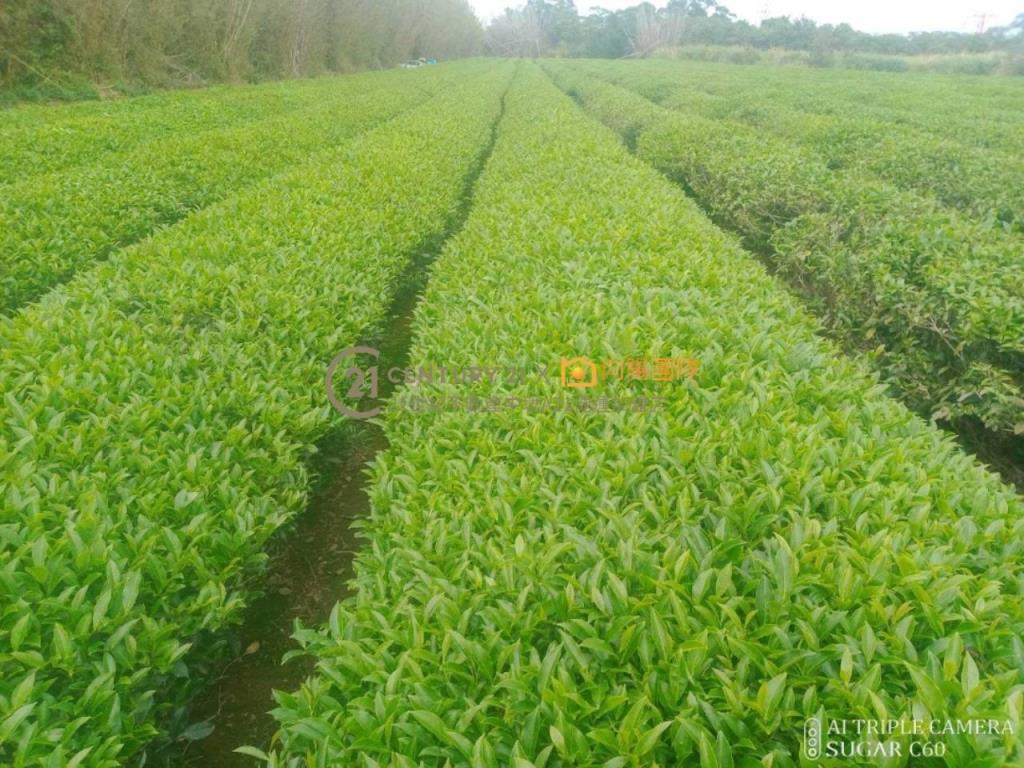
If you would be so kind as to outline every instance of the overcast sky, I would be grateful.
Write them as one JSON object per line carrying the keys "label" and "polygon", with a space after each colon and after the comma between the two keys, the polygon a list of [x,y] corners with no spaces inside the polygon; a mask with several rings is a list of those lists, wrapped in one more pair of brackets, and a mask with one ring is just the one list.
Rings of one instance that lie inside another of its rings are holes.
{"label": "overcast sky", "polygon": [[[720,0],[723,4],[739,17],[755,23],[766,17],[785,15],[796,17],[803,15],[820,23],[849,23],[856,29],[872,33],[946,30],[968,32],[976,30],[984,13],[986,27],[1005,25],[1024,10],[1024,0]],[[486,22],[498,15],[508,6],[523,5],[522,0],[470,0],[478,15]],[[638,4],[641,0],[606,0],[593,2],[577,0],[577,8],[583,13],[595,7],[617,10]],[[654,3],[659,6],[666,5],[663,1]]]}

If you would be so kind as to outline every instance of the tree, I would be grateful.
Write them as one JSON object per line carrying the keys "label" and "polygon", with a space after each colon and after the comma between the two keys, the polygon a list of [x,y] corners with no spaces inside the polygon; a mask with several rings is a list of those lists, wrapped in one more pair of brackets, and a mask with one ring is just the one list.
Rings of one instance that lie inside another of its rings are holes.
{"label": "tree", "polygon": [[[7,84],[53,76],[58,72],[73,72],[92,80],[129,80],[164,85],[316,75],[320,72],[391,66],[414,55],[440,58],[473,55],[482,49],[483,29],[465,0],[0,0],[0,82]],[[557,11],[572,2],[553,3]]]}
{"label": "tree", "polygon": [[854,30],[849,24],[819,25],[807,18],[776,17],[764,20],[758,27],[739,19],[716,0],[670,0],[661,11],[647,1],[620,11],[597,10],[580,18],[573,3],[565,0],[528,0],[524,6],[508,10],[487,29],[487,48],[492,54],[524,56],[557,55],[607,57],[645,56],[660,48],[682,45],[709,45],[791,49],[811,52],[814,61],[827,62],[834,52],[859,52],[902,55],[924,53],[947,54],[1001,50],[1024,51],[1024,13],[1010,25],[981,35],[941,32],[904,35],[872,35]]}
{"label": "tree", "polygon": [[573,0],[528,0],[521,9],[507,9],[503,15],[493,22],[488,31],[487,44],[488,50],[498,55],[530,56],[534,57],[555,52],[566,55],[579,46],[580,36],[580,19]]}

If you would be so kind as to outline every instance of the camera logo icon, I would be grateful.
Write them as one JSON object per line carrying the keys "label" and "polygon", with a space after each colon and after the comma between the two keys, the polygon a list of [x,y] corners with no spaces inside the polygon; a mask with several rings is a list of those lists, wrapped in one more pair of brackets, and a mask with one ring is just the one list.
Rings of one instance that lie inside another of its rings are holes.
{"label": "camera logo icon", "polygon": [[814,717],[805,721],[804,732],[804,748],[805,756],[811,760],[816,760],[822,757],[822,724],[820,718]]}
{"label": "camera logo icon", "polygon": [[561,358],[561,382],[563,387],[577,389],[587,389],[595,387],[598,383],[598,366],[587,357],[576,357],[572,358]]}

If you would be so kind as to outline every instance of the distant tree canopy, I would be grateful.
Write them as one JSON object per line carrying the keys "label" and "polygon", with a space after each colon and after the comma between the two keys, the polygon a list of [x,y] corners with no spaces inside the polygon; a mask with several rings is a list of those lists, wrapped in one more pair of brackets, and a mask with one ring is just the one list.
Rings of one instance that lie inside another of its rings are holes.
{"label": "distant tree canopy", "polygon": [[819,25],[808,19],[768,18],[758,26],[736,18],[725,6],[713,0],[672,0],[660,9],[646,2],[618,12],[599,10],[581,17],[572,0],[528,0],[523,6],[508,10],[493,22],[487,31],[487,48],[491,54],[528,56],[553,55],[605,58],[644,56],[661,47],[684,45],[744,46],[756,48],[782,48],[807,51],[858,52],[907,55],[920,54],[980,53],[997,50],[1024,50],[1024,13],[1009,26],[977,35],[946,32],[874,35],[856,31],[849,24]]}
{"label": "distant tree canopy", "polygon": [[663,47],[693,45],[780,48],[812,52],[860,52],[882,54],[983,53],[1000,50],[1024,52],[1024,12],[1008,26],[980,34],[928,33],[905,35],[869,35],[846,25],[818,25],[809,19],[771,18],[756,26],[739,19],[717,0],[671,0],[661,9],[647,1],[618,12],[600,10],[581,16],[572,0],[528,0],[498,17],[485,33],[466,0],[0,0],[0,87],[58,80],[70,75],[90,81],[169,85],[278,78],[391,66],[403,60],[420,57],[455,58],[487,51],[495,55],[530,56],[643,57]]}
{"label": "distant tree canopy", "polygon": [[389,66],[406,59],[420,57],[450,58],[476,54],[482,49],[484,31],[466,0],[0,0],[0,85],[70,72],[93,80],[138,81],[157,84],[260,79]]}

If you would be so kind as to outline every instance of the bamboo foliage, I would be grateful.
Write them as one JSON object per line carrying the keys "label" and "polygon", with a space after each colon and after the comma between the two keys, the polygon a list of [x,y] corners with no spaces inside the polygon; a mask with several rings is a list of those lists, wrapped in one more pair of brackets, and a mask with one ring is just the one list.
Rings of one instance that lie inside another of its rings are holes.
{"label": "bamboo foliage", "polygon": [[244,80],[306,76],[332,71],[389,67],[416,55],[447,59],[474,54],[482,47],[483,31],[466,0],[155,0],[12,0],[0,5],[0,86],[72,74],[98,81],[141,81],[158,85],[197,84],[223,80]]}
{"label": "bamboo foliage", "polygon": [[231,59],[232,54],[238,43],[242,32],[245,28],[255,0],[228,0],[228,19],[224,41],[221,51],[222,60],[226,63]]}

